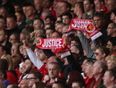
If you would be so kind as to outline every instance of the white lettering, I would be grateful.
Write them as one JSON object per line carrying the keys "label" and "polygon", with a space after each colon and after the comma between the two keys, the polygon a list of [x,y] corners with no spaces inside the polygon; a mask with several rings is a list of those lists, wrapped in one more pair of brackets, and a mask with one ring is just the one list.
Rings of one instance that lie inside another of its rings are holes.
{"label": "white lettering", "polygon": [[42,45],[42,47],[46,48],[50,48],[57,47],[57,48],[62,46],[62,42],[60,41],[63,39],[45,39]]}

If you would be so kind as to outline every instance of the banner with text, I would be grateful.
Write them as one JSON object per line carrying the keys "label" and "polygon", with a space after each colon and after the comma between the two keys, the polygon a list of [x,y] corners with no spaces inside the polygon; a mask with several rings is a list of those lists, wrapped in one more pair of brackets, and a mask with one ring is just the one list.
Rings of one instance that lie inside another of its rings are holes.
{"label": "banner with text", "polygon": [[72,30],[78,30],[84,32],[91,37],[92,40],[94,40],[102,35],[102,33],[98,31],[94,25],[92,20],[82,19],[75,18],[74,20],[73,18],[69,27],[69,31],[70,30],[74,29]]}
{"label": "banner with text", "polygon": [[64,43],[63,44],[63,39],[61,38],[48,38],[44,39],[38,39],[38,43],[35,45],[39,48],[44,49],[57,49],[62,48]]}

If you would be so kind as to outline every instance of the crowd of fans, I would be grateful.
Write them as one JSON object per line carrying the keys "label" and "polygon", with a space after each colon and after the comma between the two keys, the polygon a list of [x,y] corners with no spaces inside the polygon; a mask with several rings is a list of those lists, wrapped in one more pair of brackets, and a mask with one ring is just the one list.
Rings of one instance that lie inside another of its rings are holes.
{"label": "crowd of fans", "polygon": [[[0,88],[116,88],[116,29],[116,0],[0,0]],[[71,21],[71,20],[75,18],[92,20],[96,29],[103,34],[96,39],[92,40],[90,39],[92,38],[82,31],[72,29],[68,31]],[[55,53],[53,49],[41,49],[36,47],[36,45],[39,41],[40,38],[61,38],[65,40],[65,43],[68,54],[64,56],[65,51],[61,50]]]}

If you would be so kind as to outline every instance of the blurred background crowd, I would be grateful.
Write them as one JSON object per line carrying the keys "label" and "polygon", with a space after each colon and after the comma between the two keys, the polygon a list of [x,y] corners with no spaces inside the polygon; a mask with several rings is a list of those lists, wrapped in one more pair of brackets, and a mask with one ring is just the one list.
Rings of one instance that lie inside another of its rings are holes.
{"label": "blurred background crowd", "polygon": [[[0,88],[116,88],[116,29],[116,0],[0,0]],[[103,34],[95,40],[91,40],[91,37],[81,31],[71,29],[73,30],[68,31],[71,21],[71,20],[75,18],[92,20],[97,30]],[[40,49],[36,47],[39,38],[63,38],[65,41],[66,49],[70,52],[66,55],[63,54],[66,53],[62,50],[59,52],[55,52],[52,48],[51,50],[45,49]]]}

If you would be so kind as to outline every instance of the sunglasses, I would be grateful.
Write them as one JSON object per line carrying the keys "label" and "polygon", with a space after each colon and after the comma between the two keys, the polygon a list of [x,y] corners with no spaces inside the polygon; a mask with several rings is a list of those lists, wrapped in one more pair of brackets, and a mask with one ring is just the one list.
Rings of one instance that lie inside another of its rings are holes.
{"label": "sunglasses", "polygon": [[94,52],[94,53],[97,57],[99,54],[98,52]]}

